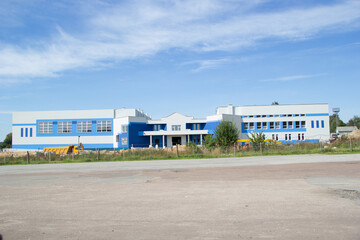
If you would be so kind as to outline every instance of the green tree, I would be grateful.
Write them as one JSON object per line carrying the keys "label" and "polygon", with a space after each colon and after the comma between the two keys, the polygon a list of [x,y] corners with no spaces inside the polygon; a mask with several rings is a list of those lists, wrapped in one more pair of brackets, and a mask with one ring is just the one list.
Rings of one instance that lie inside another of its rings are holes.
{"label": "green tree", "polygon": [[233,145],[238,139],[239,131],[237,127],[229,121],[221,121],[215,130],[215,139],[216,145],[223,147]]}
{"label": "green tree", "polygon": [[274,101],[274,103],[273,101],[271,105],[278,105],[280,104],[276,101]]}
{"label": "green tree", "polygon": [[[330,116],[330,131],[331,133],[335,133],[336,131],[336,114],[334,114]],[[346,125],[339,117],[339,126],[346,126]]]}
{"label": "green tree", "polygon": [[0,145],[0,149],[7,148],[11,148],[12,146],[12,133],[11,133],[7,134],[7,135],[4,140]]}
{"label": "green tree", "polygon": [[214,138],[212,134],[209,134],[205,136],[204,141],[204,146],[208,148],[214,147],[216,143]]}
{"label": "green tree", "polygon": [[357,126],[358,129],[360,129],[360,117],[356,115],[353,117],[353,118],[348,121],[347,125],[350,126]]}
{"label": "green tree", "polygon": [[251,133],[251,136],[249,138],[255,151],[258,151],[260,148],[261,143],[264,147],[265,138],[265,134],[262,132],[258,132],[260,133]]}

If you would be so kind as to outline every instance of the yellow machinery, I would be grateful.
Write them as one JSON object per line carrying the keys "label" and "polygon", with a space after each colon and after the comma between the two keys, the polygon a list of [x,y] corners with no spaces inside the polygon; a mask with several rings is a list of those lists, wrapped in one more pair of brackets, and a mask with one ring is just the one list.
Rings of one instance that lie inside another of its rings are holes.
{"label": "yellow machinery", "polygon": [[78,154],[79,152],[79,150],[84,150],[83,144],[81,143],[80,142],[80,146],[70,145],[62,147],[45,147],[42,152],[54,152],[58,155],[72,154]]}
{"label": "yellow machinery", "polygon": [[[250,139],[238,139],[237,142],[240,143],[244,143],[244,146],[250,146],[251,144],[251,143]],[[278,142],[273,139],[267,139],[263,141],[267,144],[281,144],[281,142]]]}

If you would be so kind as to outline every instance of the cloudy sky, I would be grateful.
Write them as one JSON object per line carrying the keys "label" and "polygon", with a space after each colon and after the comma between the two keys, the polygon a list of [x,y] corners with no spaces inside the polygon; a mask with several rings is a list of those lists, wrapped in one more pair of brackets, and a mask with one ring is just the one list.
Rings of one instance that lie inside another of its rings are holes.
{"label": "cloudy sky", "polygon": [[37,0],[0,0],[0,140],[11,130],[11,112],[18,111],[119,108],[141,108],[155,119],[177,112],[201,118],[214,113],[217,106],[230,104],[237,105],[265,105],[277,100],[280,104],[329,103],[330,107],[341,107],[341,119],[346,121],[354,115],[360,115],[359,95],[360,79],[360,1],[308,0],[214,0],[170,1],[61,0],[57,1]]}

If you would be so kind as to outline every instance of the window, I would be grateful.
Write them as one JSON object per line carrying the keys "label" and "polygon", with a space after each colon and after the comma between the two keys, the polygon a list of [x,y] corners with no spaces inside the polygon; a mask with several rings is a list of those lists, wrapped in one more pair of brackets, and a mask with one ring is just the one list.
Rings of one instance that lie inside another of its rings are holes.
{"label": "window", "polygon": [[301,121],[301,128],[305,128],[306,126],[306,122],[305,121]]}
{"label": "window", "polygon": [[181,125],[172,125],[172,131],[181,131]]}
{"label": "window", "polygon": [[281,114],[281,117],[286,117],[288,115],[284,114]]}
{"label": "window", "polygon": [[288,137],[289,140],[291,140],[291,134],[289,134]]}
{"label": "window", "polygon": [[122,145],[127,145],[127,137],[122,137],[122,139],[121,140],[123,141],[121,141]]}
{"label": "window", "polygon": [[257,122],[257,129],[261,129],[261,124],[262,126],[261,122]]}
{"label": "window", "polygon": [[280,129],[280,122],[275,122],[276,129]]}
{"label": "window", "polygon": [[21,128],[21,134],[20,134],[22,138],[23,136],[23,128]]}
{"label": "window", "polygon": [[85,133],[92,132],[92,121],[77,121],[77,132],[80,133]]}
{"label": "window", "polygon": [[[127,133],[128,131],[128,126],[126,125],[122,125],[122,133]],[[154,129],[155,131],[157,130],[155,129]],[[155,126],[156,126],[156,125],[155,124]]]}
{"label": "window", "polygon": [[249,128],[249,123],[244,123],[244,130],[248,130]]}
{"label": "window", "polygon": [[249,116],[246,115],[241,117],[246,118]]}
{"label": "window", "polygon": [[296,117],[297,117],[301,116],[298,114],[293,115]]}
{"label": "window", "polygon": [[304,133],[302,133],[302,140],[304,140]]}
{"label": "window", "polygon": [[298,134],[298,139],[300,142],[301,138],[301,134]]}
{"label": "window", "polygon": [[262,115],[262,118],[266,118],[266,115]]}
{"label": "window", "polygon": [[279,138],[278,139],[278,134],[276,134],[275,139],[277,142]]}
{"label": "window", "polygon": [[272,138],[274,141],[275,138],[275,134],[272,134]]}
{"label": "window", "polygon": [[97,132],[110,132],[112,131],[112,127],[111,120],[98,120],[100,121],[96,121],[97,127]]}
{"label": "window", "polygon": [[288,123],[288,128],[292,129],[293,127],[293,123],[294,122],[290,121]]}
{"label": "window", "polygon": [[116,135],[116,142],[119,142],[119,135]]}
{"label": "window", "polygon": [[322,120],[321,123],[321,127],[324,128],[324,120]]}
{"label": "window", "polygon": [[314,128],[314,121],[311,121],[311,128]]}
{"label": "window", "polygon": [[254,122],[250,122],[250,130],[253,130],[254,128]]}
{"label": "window", "polygon": [[262,125],[263,125],[263,129],[267,129],[267,122],[263,122]]}
{"label": "window", "polygon": [[58,133],[71,133],[72,131],[72,122],[70,121],[61,121],[63,122],[58,122]]}
{"label": "window", "polygon": [[274,122],[270,122],[270,129],[274,129]]}
{"label": "window", "polygon": [[28,137],[28,128],[25,128],[25,137]]}
{"label": "window", "polygon": [[40,134],[48,134],[53,132],[53,122],[39,122],[38,125],[38,130]]}
{"label": "window", "polygon": [[317,119],[316,123],[316,127],[319,128],[319,121]]}
{"label": "window", "polygon": [[274,115],[274,117],[279,117],[279,115]]}
{"label": "window", "polygon": [[200,124],[193,124],[193,130],[200,130]]}
{"label": "window", "polygon": [[301,117],[302,115],[302,117],[306,115],[304,114],[300,114]]}
{"label": "window", "polygon": [[31,128],[29,129],[30,133],[30,137],[32,137],[32,133],[33,129]]}
{"label": "window", "polygon": [[253,115],[249,115],[249,118],[253,118],[254,116]]}
{"label": "window", "polygon": [[269,115],[269,117],[274,117],[274,115]]}
{"label": "window", "polygon": [[262,116],[260,115],[256,115],[256,118],[260,118]]}
{"label": "window", "polygon": [[292,114],[287,114],[287,117],[292,117]]}
{"label": "window", "polygon": [[296,121],[295,124],[295,126],[297,129],[300,128],[300,121]]}
{"label": "window", "polygon": [[287,142],[288,138],[288,135],[286,133],[285,135],[285,139]]}
{"label": "window", "polygon": [[287,129],[287,122],[283,121],[285,122],[282,122],[283,129]]}

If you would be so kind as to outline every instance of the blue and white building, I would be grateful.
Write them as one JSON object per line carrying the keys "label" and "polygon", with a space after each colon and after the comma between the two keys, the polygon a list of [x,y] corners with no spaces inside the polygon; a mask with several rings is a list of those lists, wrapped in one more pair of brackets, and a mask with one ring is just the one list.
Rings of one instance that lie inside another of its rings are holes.
{"label": "blue and white building", "polygon": [[171,147],[177,144],[184,145],[191,141],[201,146],[205,136],[213,133],[220,121],[226,120],[237,126],[240,131],[239,139],[248,139],[251,132],[264,132],[267,139],[272,139],[285,143],[304,141],[316,142],[321,141],[328,141],[330,137],[329,124],[329,112],[327,104],[309,104],[307,105],[233,106],[218,107],[215,115],[208,116],[200,119],[175,113],[157,120],[152,120],[150,116],[137,109],[127,109],[83,110],[61,111],[23,112],[13,112],[13,149],[40,149],[51,146],[63,146],[82,143],[86,149],[120,149],[152,147]]}

